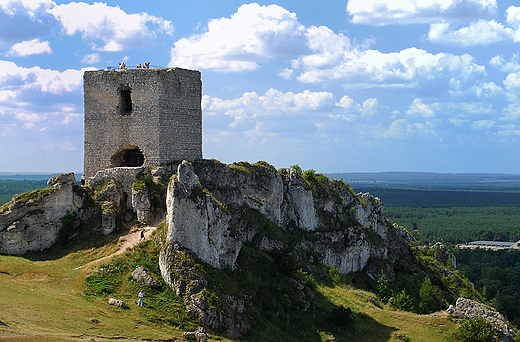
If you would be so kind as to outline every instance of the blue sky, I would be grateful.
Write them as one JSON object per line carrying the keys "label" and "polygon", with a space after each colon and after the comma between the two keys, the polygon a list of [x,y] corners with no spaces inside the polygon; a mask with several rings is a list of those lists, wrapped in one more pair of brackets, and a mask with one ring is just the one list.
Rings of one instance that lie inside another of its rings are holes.
{"label": "blue sky", "polygon": [[224,162],[265,160],[278,168],[296,165],[321,172],[422,171],[456,173],[475,172],[520,173],[519,143],[520,139],[520,5],[513,1],[483,0],[373,0],[325,1],[295,0],[249,3],[234,1],[179,1],[71,2],[40,0],[0,0],[0,172],[81,172],[83,165],[83,108],[82,77],[84,70],[103,69],[123,61],[130,67],[146,62],[162,67],[182,67],[201,71],[203,84],[203,155]]}

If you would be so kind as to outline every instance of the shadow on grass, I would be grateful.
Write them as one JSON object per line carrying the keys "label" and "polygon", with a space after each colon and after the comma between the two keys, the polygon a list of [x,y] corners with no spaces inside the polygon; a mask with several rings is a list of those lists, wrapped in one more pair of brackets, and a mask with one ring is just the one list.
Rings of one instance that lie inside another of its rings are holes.
{"label": "shadow on grass", "polygon": [[120,236],[126,232],[117,231],[107,236],[101,235],[96,235],[80,238],[65,245],[56,244],[48,248],[41,251],[29,251],[20,257],[33,261],[41,261],[58,260],[70,254],[91,249],[99,248],[108,245],[117,243]]}

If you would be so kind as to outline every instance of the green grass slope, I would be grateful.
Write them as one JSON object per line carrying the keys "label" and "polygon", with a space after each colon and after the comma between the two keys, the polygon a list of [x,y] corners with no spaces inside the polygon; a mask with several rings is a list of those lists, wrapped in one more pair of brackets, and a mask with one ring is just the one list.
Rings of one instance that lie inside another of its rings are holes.
{"label": "green grass slope", "polygon": [[[157,231],[155,236],[118,256],[106,258],[119,248],[116,235],[103,238],[97,237],[85,240],[75,246],[64,249],[53,249],[21,257],[13,256],[0,256],[0,322],[0,341],[78,341],[87,339],[129,341],[149,341],[184,340],[183,331],[194,331],[198,324],[186,314],[183,302],[161,279],[157,262],[165,229],[163,224]],[[252,320],[252,330],[243,340],[248,341],[325,341],[332,335],[339,341],[402,341],[405,336],[410,341],[455,341],[452,336],[457,327],[444,315],[421,315],[395,310],[376,301],[374,306],[366,297],[376,298],[374,294],[348,286],[329,270],[323,270],[310,274],[302,271],[292,260],[246,247],[239,260],[240,271],[219,272],[194,260],[213,280],[207,291],[252,294],[251,305],[247,312]],[[133,280],[130,273],[138,266],[143,266],[164,285],[161,290],[154,290],[144,287]],[[303,312],[300,300],[290,284],[288,273],[292,279],[307,283],[314,290],[306,296],[311,305]],[[351,308],[353,321],[348,324],[336,323],[334,315],[341,306]],[[125,301],[130,308],[122,309],[107,305],[110,297]],[[146,290],[145,307],[138,307],[135,303],[140,288]],[[233,341],[213,333],[213,340]],[[94,317],[100,321],[96,324],[89,320]]]}

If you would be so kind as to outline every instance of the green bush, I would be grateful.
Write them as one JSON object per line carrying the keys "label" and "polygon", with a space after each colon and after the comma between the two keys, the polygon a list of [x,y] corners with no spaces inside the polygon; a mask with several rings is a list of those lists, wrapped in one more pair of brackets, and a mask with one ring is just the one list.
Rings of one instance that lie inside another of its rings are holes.
{"label": "green bush", "polygon": [[378,284],[376,293],[378,297],[384,304],[388,303],[389,299],[394,296],[393,295],[393,291],[389,288],[388,283],[388,281],[385,276],[383,272],[382,273],[380,277],[377,282]]}
{"label": "green bush", "polygon": [[412,312],[414,309],[413,301],[411,297],[406,293],[406,289],[404,289],[404,290],[400,292],[395,294],[389,301],[391,306],[399,310]]}
{"label": "green bush", "polygon": [[499,334],[498,330],[492,326],[489,322],[485,320],[481,317],[475,317],[466,319],[462,322],[460,327],[457,331],[456,334],[457,339],[462,342],[487,342],[498,336]]}
{"label": "green bush", "polygon": [[96,272],[86,277],[85,281],[87,285],[87,288],[84,292],[86,296],[95,296],[99,297],[114,293],[118,288],[121,282],[121,276],[128,266],[118,262],[112,262],[107,264],[101,264],[98,268]]}
{"label": "green bush", "polygon": [[334,284],[342,284],[341,276],[338,271],[337,267],[334,264],[329,270],[329,275]]}
{"label": "green bush", "polygon": [[433,285],[429,277],[426,277],[423,282],[420,289],[419,294],[420,298],[419,309],[420,313],[426,314],[437,311],[441,309],[445,306],[443,295],[441,289],[437,286]]}
{"label": "green bush", "polygon": [[72,214],[67,212],[67,214],[63,217],[60,220],[62,224],[60,228],[58,238],[58,242],[57,240],[58,245],[63,246],[67,244],[70,238],[74,235],[75,231],[75,221],[76,215],[77,214],[73,213]]}

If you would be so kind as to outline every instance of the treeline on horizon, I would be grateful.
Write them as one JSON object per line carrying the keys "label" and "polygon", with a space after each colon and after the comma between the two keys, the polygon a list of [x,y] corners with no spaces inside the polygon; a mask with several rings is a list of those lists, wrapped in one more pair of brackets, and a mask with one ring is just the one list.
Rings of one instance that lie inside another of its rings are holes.
{"label": "treeline on horizon", "polygon": [[374,185],[378,186],[385,185],[389,185],[393,187],[396,185],[404,185],[406,184],[416,186],[426,185],[430,186],[447,185],[453,185],[460,187],[466,185],[481,186],[508,186],[512,184],[518,186],[520,185],[520,174],[484,173],[445,173],[423,172],[354,172],[350,173],[334,173],[325,175],[334,179],[343,179],[346,183],[357,184]]}
{"label": "treeline on horizon", "polygon": [[369,192],[374,196],[379,197],[385,206],[385,213],[389,219],[404,227],[420,242],[426,244],[441,241],[447,244],[456,244],[479,240],[500,241],[520,241],[520,190],[430,190],[377,188],[377,187],[370,188],[352,187],[357,192]]}

